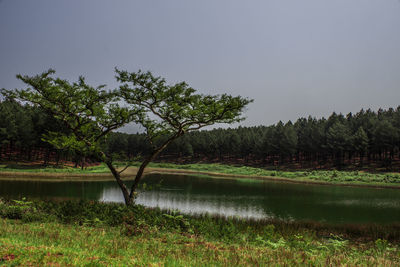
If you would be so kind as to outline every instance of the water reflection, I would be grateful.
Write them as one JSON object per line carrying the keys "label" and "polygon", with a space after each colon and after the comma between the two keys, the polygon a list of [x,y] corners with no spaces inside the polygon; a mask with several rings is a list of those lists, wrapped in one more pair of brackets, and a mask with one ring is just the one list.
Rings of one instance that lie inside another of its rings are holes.
{"label": "water reflection", "polygon": [[[240,196],[232,198],[233,197],[219,196],[212,196],[204,194],[198,194],[194,195],[183,193],[178,193],[178,191],[184,192],[180,190],[162,189],[155,191],[149,191],[141,192],[136,200],[136,203],[149,207],[158,208],[168,210],[177,210],[189,214],[202,214],[206,213],[231,217],[252,218],[257,219],[273,217],[270,215],[266,214],[262,208],[246,204],[246,198]],[[101,196],[98,200],[106,202],[123,202],[124,200],[119,189],[117,188],[104,188]]]}

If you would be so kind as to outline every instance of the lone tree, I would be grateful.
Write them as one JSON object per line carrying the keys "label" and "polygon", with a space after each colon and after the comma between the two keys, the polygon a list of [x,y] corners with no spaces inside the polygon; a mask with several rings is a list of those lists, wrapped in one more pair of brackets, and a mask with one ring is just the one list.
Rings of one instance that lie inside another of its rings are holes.
{"label": "lone tree", "polygon": [[207,95],[197,94],[195,89],[191,88],[184,82],[177,83],[169,86],[163,78],[153,76],[151,72],[129,72],[116,69],[117,79],[122,84],[119,89],[120,96],[124,101],[130,105],[132,109],[140,108],[141,114],[140,118],[137,122],[145,128],[146,134],[148,140],[152,146],[152,151],[143,161],[139,168],[130,192],[130,198],[133,198],[146,166],[173,141],[188,132],[198,130],[206,126],[212,125],[216,123],[231,123],[238,122],[244,119],[241,115],[244,109],[252,100],[247,99],[239,96],[234,97],[226,94],[218,95]]}
{"label": "lone tree", "polygon": [[[41,74],[34,76],[27,76],[17,75],[18,79],[30,86],[26,89],[18,90],[9,90],[3,89],[1,94],[24,101],[41,108],[58,119],[65,125],[69,132],[61,131],[48,132],[43,139],[58,148],[69,149],[85,155],[90,154],[107,165],[119,186],[123,194],[126,205],[131,205],[135,197],[137,188],[146,167],[155,157],[173,141],[187,132],[196,130],[217,123],[231,123],[243,120],[242,114],[244,109],[252,100],[238,96],[234,97],[225,94],[217,96],[197,94],[195,90],[183,82],[172,85],[167,85],[166,81],[159,77],[155,77],[149,72],[144,73],[140,71],[131,73],[116,69],[116,78],[122,84],[118,90],[106,90],[104,85],[93,87],[87,84],[82,76],[77,82],[71,83],[65,80],[51,77],[56,72],[51,69]],[[129,190],[121,178],[121,174],[129,165],[118,171],[113,163],[112,156],[106,153],[103,145],[109,134],[130,122],[139,123],[146,131],[146,135],[152,146],[152,151],[142,162]]]}

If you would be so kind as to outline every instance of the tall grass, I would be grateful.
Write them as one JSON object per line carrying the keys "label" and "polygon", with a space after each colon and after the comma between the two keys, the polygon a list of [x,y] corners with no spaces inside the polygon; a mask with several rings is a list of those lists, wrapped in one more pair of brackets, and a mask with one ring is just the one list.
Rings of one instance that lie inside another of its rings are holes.
{"label": "tall grass", "polygon": [[0,201],[0,265],[44,265],[48,264],[73,265],[138,265],[196,266],[279,265],[314,265],[318,266],[333,265],[398,266],[400,262],[400,249],[398,245],[400,238],[400,226],[373,226],[358,230],[346,227],[336,227],[313,223],[299,223],[276,221],[252,221],[205,216],[188,216],[177,213],[145,208],[140,206],[126,207],[122,205],[83,201],[75,202],[32,202],[24,200]]}

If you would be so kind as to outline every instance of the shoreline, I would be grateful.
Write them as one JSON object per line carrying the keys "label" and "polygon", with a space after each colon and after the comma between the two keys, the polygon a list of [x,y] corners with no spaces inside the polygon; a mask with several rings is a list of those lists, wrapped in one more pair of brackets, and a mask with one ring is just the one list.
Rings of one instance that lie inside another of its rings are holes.
{"label": "shoreline", "polygon": [[[327,185],[353,187],[365,187],[383,189],[400,189],[400,185],[385,184],[351,183],[338,183],[305,179],[302,180],[283,177],[271,176],[246,175],[240,174],[232,174],[213,172],[190,170],[181,169],[163,168],[150,167],[145,170],[144,175],[151,174],[201,175],[205,175],[211,178],[236,179],[249,179],[270,181],[275,182],[279,182],[314,185]],[[111,173],[87,173],[50,172],[30,172],[10,171],[8,172],[0,171],[0,180],[17,181],[37,181],[60,182],[74,181],[78,182],[91,181],[115,181],[115,180]],[[138,167],[130,167],[121,175],[122,180],[126,181],[133,178],[137,171]]]}

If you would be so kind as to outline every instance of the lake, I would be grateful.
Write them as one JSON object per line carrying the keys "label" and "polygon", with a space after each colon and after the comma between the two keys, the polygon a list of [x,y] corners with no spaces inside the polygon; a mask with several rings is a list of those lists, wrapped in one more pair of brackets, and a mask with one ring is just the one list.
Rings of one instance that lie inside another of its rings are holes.
{"label": "lake", "polygon": [[[213,178],[205,176],[153,174],[146,176],[142,181],[152,189],[142,191],[135,202],[149,207],[158,207],[162,209],[170,209],[192,214],[210,213],[225,216],[235,216],[254,219],[273,218],[288,220],[309,220],[334,223],[389,223],[400,222],[400,189],[384,189],[364,187],[350,187],[327,185],[316,185],[279,182],[264,180]],[[102,182],[54,182],[32,181],[10,181],[0,180],[0,196],[11,198],[18,198],[22,197],[48,199],[80,199],[97,200],[107,202],[123,202],[123,198],[119,188],[114,181]]]}

